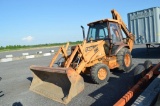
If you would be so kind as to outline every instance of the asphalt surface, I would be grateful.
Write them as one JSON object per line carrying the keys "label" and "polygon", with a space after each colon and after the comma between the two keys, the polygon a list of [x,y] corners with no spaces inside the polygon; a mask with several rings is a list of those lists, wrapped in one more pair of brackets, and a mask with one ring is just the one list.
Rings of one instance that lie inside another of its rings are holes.
{"label": "asphalt surface", "polygon": [[38,53],[36,52],[42,51],[42,53],[48,53],[52,50],[57,51],[59,47],[50,47],[46,48],[37,48],[27,49],[29,50],[26,49],[24,50],[12,51],[0,52],[0,58],[5,58],[7,54],[8,55],[11,55],[12,53],[13,57],[17,57],[22,56],[22,53],[29,53],[29,55],[34,55]]}
{"label": "asphalt surface", "polygon": [[[49,63],[52,57],[53,56],[49,56],[47,57],[41,57],[32,59],[28,59],[20,60],[4,63],[0,63],[0,77],[2,78],[0,82],[0,90],[4,95],[0,96],[0,105],[3,106],[65,106],[62,104],[54,101],[37,94],[29,90],[30,85],[32,80],[32,74],[30,70],[29,71],[29,66],[33,65],[33,64],[37,65],[48,66]],[[74,98],[72,100],[67,106],[111,106],[119,100],[133,85],[133,74],[132,70],[126,73],[125,72],[121,72],[117,70],[111,70],[112,73],[110,78],[109,81],[101,85],[94,84],[88,75],[83,75],[83,76],[85,83],[85,89],[78,95]],[[160,60],[160,49],[153,49],[149,50],[149,54],[147,54],[146,50],[145,45],[135,45],[135,46],[132,52],[133,61],[133,65],[132,69],[138,64],[143,64],[145,60],[149,59],[154,63],[152,64],[157,64]]]}

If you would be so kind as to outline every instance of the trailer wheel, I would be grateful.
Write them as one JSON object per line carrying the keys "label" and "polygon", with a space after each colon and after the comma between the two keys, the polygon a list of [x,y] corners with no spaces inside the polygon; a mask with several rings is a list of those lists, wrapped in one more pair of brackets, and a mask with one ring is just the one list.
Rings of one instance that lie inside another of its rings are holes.
{"label": "trailer wheel", "polygon": [[134,68],[133,73],[134,71],[134,83],[137,83],[139,79],[140,80],[143,76],[144,78],[145,73],[146,75],[145,68],[143,65],[138,65]]}
{"label": "trailer wheel", "polygon": [[99,63],[97,64],[92,67],[91,67],[90,71],[91,79],[92,79],[94,83],[99,84],[103,84],[101,83],[107,82],[110,76],[110,71],[108,67],[109,66],[104,65],[106,64]]}
{"label": "trailer wheel", "polygon": [[152,62],[150,60],[146,60],[144,63],[144,67],[146,70],[150,68],[152,66]]}
{"label": "trailer wheel", "polygon": [[126,48],[122,48],[117,54],[117,62],[118,62],[120,66],[119,67],[118,66],[119,70],[123,70],[127,72],[128,71],[131,69],[132,63],[132,57],[130,51]]}

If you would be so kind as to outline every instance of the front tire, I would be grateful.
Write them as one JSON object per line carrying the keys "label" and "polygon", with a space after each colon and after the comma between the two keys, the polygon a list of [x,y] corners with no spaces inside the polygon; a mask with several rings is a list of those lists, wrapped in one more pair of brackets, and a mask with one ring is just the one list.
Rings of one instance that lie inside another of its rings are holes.
{"label": "front tire", "polygon": [[126,72],[130,70],[132,65],[132,57],[130,51],[126,48],[122,48],[117,54],[117,62],[118,62],[120,66],[119,67],[118,66],[119,70],[124,70]]}
{"label": "front tire", "polygon": [[103,84],[101,83],[107,82],[110,76],[110,71],[108,67],[109,66],[104,65],[106,64],[99,63],[97,64],[92,67],[91,68],[90,72],[91,78],[92,79],[94,83],[99,84]]}

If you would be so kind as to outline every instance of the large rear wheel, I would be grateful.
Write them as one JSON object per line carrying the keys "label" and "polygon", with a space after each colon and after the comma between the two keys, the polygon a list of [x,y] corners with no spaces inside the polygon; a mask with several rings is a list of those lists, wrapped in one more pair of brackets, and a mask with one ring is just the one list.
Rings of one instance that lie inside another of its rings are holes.
{"label": "large rear wheel", "polygon": [[120,66],[119,65],[119,70],[123,70],[127,72],[128,71],[131,69],[132,63],[132,57],[130,51],[126,48],[122,48],[117,54],[117,62],[118,62]]}
{"label": "large rear wheel", "polygon": [[107,81],[108,81],[108,80],[110,76],[110,71],[108,67],[109,66],[104,65],[106,64],[99,63],[97,64],[92,67],[91,66],[90,74],[92,79],[94,83],[99,84],[101,84]]}

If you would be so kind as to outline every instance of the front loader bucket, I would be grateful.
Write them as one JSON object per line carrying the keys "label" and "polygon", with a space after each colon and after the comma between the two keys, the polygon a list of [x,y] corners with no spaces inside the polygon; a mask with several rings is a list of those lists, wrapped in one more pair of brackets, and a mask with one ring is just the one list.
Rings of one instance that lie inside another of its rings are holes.
{"label": "front loader bucket", "polygon": [[66,104],[70,102],[73,97],[74,97],[81,92],[84,88],[84,83],[83,79],[74,69],[70,68],[53,68],[38,66],[31,66],[30,69],[32,70],[33,74],[33,79],[30,88],[30,90],[44,96],[56,101],[57,101],[61,103]]}

